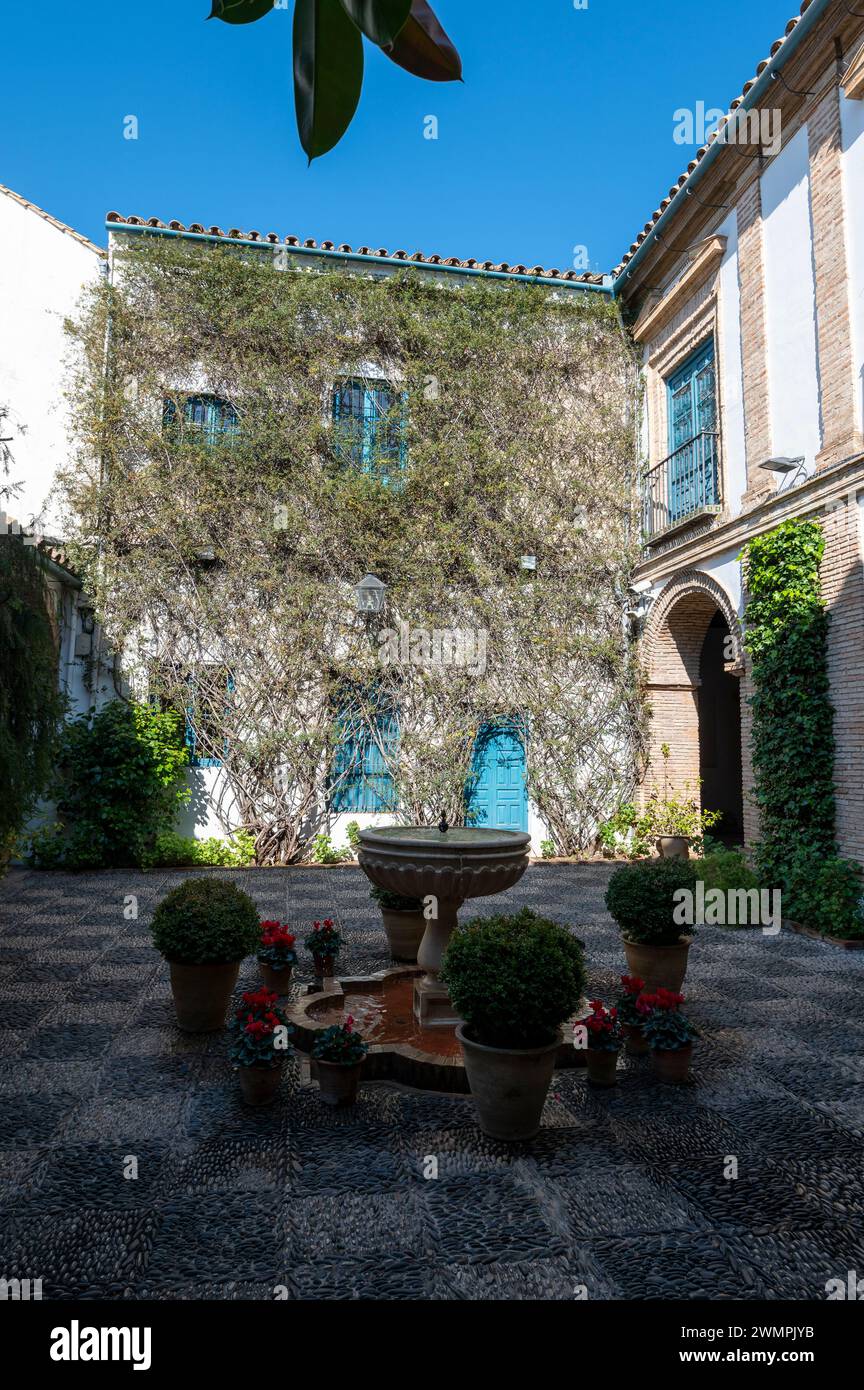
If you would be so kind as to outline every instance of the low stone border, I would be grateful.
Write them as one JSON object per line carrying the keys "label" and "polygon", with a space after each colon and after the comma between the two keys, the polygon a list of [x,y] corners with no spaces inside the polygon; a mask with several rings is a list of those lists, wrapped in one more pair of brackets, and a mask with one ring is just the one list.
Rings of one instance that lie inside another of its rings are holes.
{"label": "low stone border", "polygon": [[787,921],[783,923],[783,927],[795,934],[801,935],[820,942],[824,942],[836,947],[847,950],[857,950],[864,949],[864,939],[847,939],[830,937],[812,928],[796,922]]}

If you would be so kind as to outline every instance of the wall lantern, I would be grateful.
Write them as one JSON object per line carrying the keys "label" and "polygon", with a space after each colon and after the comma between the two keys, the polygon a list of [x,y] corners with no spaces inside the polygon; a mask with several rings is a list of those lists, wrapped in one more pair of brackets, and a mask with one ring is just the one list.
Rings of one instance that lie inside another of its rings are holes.
{"label": "wall lantern", "polygon": [[367,575],[355,589],[356,603],[356,611],[361,614],[372,615],[381,613],[384,608],[387,586],[374,575]]}
{"label": "wall lantern", "polygon": [[805,456],[792,458],[783,456],[768,459],[768,460],[760,464],[760,468],[766,471],[781,474],[786,474],[790,473],[797,467],[801,465],[805,462]]}
{"label": "wall lantern", "polygon": [[83,604],[79,606],[79,613],[81,625],[81,629],[84,634],[92,635],[95,627],[95,608]]}

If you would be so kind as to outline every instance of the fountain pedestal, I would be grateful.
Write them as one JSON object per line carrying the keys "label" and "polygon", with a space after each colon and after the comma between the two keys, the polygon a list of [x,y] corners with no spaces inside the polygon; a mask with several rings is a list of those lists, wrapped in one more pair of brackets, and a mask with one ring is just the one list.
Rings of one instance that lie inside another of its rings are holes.
{"label": "fountain pedestal", "polygon": [[429,827],[392,827],[360,831],[359,864],[373,884],[400,894],[423,899],[428,925],[417,957],[424,974],[414,986],[414,1013],[421,1025],[454,1027],[460,1021],[452,1007],[446,987],[440,980],[442,960],[452,934],[458,924],[458,911],[467,899],[495,895],[515,885],[527,869],[530,836],[526,833],[476,828],[437,829]]}
{"label": "fountain pedestal", "polygon": [[425,1027],[441,1025],[457,1026],[461,1021],[453,1009],[447,988],[440,980],[440,972],[444,955],[451,936],[458,923],[458,908],[463,904],[450,902],[438,903],[438,917],[430,919],[418,952],[418,964],[424,971],[424,975],[416,980],[414,988],[414,1013],[420,1024]]}

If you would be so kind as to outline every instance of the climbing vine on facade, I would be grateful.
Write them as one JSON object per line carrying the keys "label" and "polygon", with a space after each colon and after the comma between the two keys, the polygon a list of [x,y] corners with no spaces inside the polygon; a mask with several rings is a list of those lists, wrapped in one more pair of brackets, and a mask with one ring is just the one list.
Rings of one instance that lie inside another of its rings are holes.
{"label": "climbing vine on facade", "polygon": [[[636,553],[631,462],[636,370],[613,306],[600,295],[556,293],[552,287],[461,280],[456,288],[410,269],[381,279],[326,269],[284,269],[269,248],[217,247],[143,235],[115,256],[114,282],[96,290],[72,330],[80,355],[70,390],[81,448],[64,481],[76,554],[140,694],[185,712],[194,727],[195,756],[222,768],[220,806],[226,822],[252,831],[260,863],[293,862],[324,828],[345,768],[337,755],[348,734],[372,744],[395,810],[407,821],[462,823],[477,730],[491,721],[518,720],[528,747],[528,790],[562,854],[590,847],[600,822],[633,791],[643,730],[642,706],[623,617]],[[355,612],[354,587],[370,572],[388,585],[385,612],[371,619]],[[354,393],[375,405],[372,430],[344,407]]]}
{"label": "climbing vine on facade", "polygon": [[820,586],[820,566],[824,551],[824,535],[817,521],[795,519],[750,542],[745,551],[747,593],[746,646],[751,656],[754,686],[752,747],[756,788],[754,794],[760,813],[760,869],[772,881],[782,881],[796,855],[805,847],[821,858],[836,854],[835,823],[833,718],[827,661],[828,617]]}

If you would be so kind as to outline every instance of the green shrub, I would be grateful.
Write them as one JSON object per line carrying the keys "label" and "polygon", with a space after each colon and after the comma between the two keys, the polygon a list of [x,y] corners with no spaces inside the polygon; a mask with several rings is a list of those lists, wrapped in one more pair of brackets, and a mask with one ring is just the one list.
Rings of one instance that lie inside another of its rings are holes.
{"label": "green shrub", "polygon": [[760,888],[760,881],[757,875],[749,866],[743,854],[739,851],[712,847],[712,851],[693,863],[698,877],[705,885],[706,891],[716,889],[724,892],[737,889],[751,890]]}
{"label": "green shrub", "polygon": [[152,850],[147,851],[144,862],[146,867],[184,867],[188,866],[215,867],[246,867],[255,861],[255,837],[248,832],[240,830],[234,832],[228,839],[210,838],[201,841],[172,832],[162,832],[157,835]]}
{"label": "green shrub", "polygon": [[310,854],[310,861],[315,864],[326,865],[346,862],[352,858],[352,852],[349,848],[337,849],[333,847],[330,836],[326,834],[320,834],[314,838]]}
{"label": "green shrub", "polygon": [[633,857],[640,857],[650,853],[651,846],[649,841],[637,827],[638,813],[635,804],[627,802],[622,804],[610,819],[599,826],[598,836],[601,847],[605,853],[612,855],[623,853]]}
{"label": "green shrub", "polygon": [[65,725],[60,740],[57,775],[49,793],[56,804],[56,822],[33,835],[29,855],[30,862],[41,868],[86,869],[144,864],[161,826],[172,821],[178,806],[189,799],[183,775],[189,759],[178,714],[139,704],[114,701],[97,711],[82,715]]}
{"label": "green shrub", "polygon": [[346,826],[346,836],[349,845],[353,853],[356,853],[360,847],[360,830],[359,823],[355,821],[351,821]]}
{"label": "green shrub", "polygon": [[568,929],[525,909],[514,915],[472,919],[454,933],[446,953],[442,973],[456,1011],[464,1021],[470,1036],[483,1045],[508,1048],[528,1048],[552,1042],[560,1025],[578,1010],[586,984],[582,945]]}
{"label": "green shrub", "polygon": [[234,884],[222,877],[187,880],[166,895],[155,909],[151,930],[155,948],[170,962],[194,965],[240,961],[257,950],[260,939],[260,916],[254,901]]}
{"label": "green shrub", "polygon": [[540,847],[541,851],[541,855],[544,860],[548,860],[555,857],[555,844],[553,840],[549,839],[544,839],[541,843]]}
{"label": "green shrub", "polygon": [[[697,874],[694,863],[690,861],[660,859],[620,866],[611,877],[605,899],[606,905],[627,940],[635,944],[666,946],[678,944],[682,928],[674,922],[675,893],[683,888],[695,893]],[[693,927],[687,927],[687,935],[693,935]]]}
{"label": "green shrub", "polygon": [[424,904],[422,898],[403,895],[374,885],[370,891],[370,897],[379,904],[382,910],[395,911],[411,911],[415,912],[422,911]]}
{"label": "green shrub", "polygon": [[54,765],[57,729],[65,704],[58,687],[58,657],[57,642],[49,614],[47,588],[38,552],[14,536],[0,536],[0,874],[18,835],[49,780]]}
{"label": "green shrub", "polygon": [[842,939],[864,938],[864,882],[861,867],[857,862],[835,857],[823,859],[814,850],[803,850],[792,859],[782,892],[783,914],[786,919],[799,922],[827,936]]}

